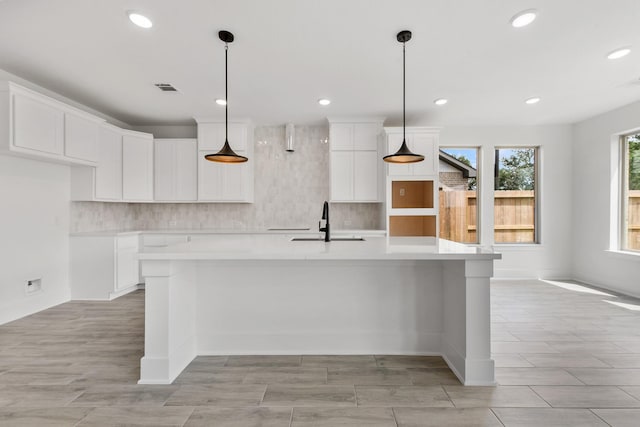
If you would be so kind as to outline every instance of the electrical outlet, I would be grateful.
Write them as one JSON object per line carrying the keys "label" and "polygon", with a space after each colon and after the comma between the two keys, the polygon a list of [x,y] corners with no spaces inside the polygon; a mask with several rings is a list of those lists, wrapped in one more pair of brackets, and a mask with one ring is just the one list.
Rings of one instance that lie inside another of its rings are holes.
{"label": "electrical outlet", "polygon": [[352,225],[352,221],[350,220],[345,220],[344,223],[345,227],[348,227]]}
{"label": "electrical outlet", "polygon": [[41,277],[36,279],[28,280],[27,281],[25,285],[25,290],[26,294],[32,294],[38,292],[42,290],[42,281]]}
{"label": "electrical outlet", "polygon": [[405,189],[403,188],[402,187],[399,191],[399,195],[401,196],[405,196]]}

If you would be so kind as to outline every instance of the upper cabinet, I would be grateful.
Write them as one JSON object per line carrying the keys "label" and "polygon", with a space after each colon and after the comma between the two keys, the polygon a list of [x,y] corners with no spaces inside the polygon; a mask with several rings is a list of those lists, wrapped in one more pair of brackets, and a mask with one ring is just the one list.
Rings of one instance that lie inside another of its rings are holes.
{"label": "upper cabinet", "polygon": [[96,165],[96,148],[99,124],[105,120],[11,82],[5,82],[0,85],[0,122],[1,126],[0,141],[1,148],[9,153],[43,160],[74,164]]}
{"label": "upper cabinet", "polygon": [[153,201],[154,162],[153,153],[153,135],[144,133],[131,131],[127,131],[123,136],[122,142],[123,200],[128,201]]}
{"label": "upper cabinet", "polygon": [[154,139],[154,168],[155,174],[154,189],[156,201],[197,201],[197,139]]}
{"label": "upper cabinet", "polygon": [[29,94],[17,92],[12,95],[12,142],[15,147],[56,155],[62,155],[64,140],[64,112],[47,103]]}
{"label": "upper cabinet", "polygon": [[[388,163],[388,176],[411,176],[432,175],[437,174],[438,168],[439,132],[440,128],[420,127],[406,127],[406,141],[409,148],[413,153],[424,155],[425,159],[421,162],[408,164],[398,164]],[[395,153],[401,146],[403,139],[403,127],[387,127],[385,130],[387,137],[387,154]]]}
{"label": "upper cabinet", "polygon": [[209,202],[237,202],[252,203],[254,199],[254,161],[253,126],[247,121],[235,121],[228,123],[229,134],[228,138],[230,146],[237,154],[248,157],[248,161],[244,163],[225,163],[211,162],[205,159],[204,155],[218,152],[222,147],[225,141],[225,123],[210,121],[202,119],[196,119],[198,123],[198,151],[197,155],[198,161],[198,201]]}
{"label": "upper cabinet", "polygon": [[126,130],[103,122],[98,129],[96,147],[97,166],[93,167],[74,165],[71,169],[71,200],[77,201],[150,202],[154,200],[154,142],[152,134]]}
{"label": "upper cabinet", "polygon": [[83,160],[90,162],[97,162],[97,147],[101,120],[97,120],[89,116],[81,116],[77,114],[69,113],[64,113],[64,132],[65,138],[64,152],[65,156],[76,159]]}
{"label": "upper cabinet", "polygon": [[99,137],[97,147],[98,165],[95,169],[95,198],[101,200],[109,200],[113,201],[122,200],[122,130],[112,125],[104,124],[99,131]]}
{"label": "upper cabinet", "polygon": [[383,177],[382,152],[379,148],[382,135],[382,129],[383,118],[330,118],[330,174],[331,202],[382,202]]}

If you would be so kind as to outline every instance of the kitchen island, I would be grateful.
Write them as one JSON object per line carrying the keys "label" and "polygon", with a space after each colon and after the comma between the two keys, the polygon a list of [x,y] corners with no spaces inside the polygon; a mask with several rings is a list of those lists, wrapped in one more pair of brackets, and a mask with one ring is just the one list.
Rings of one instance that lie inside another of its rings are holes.
{"label": "kitchen island", "polygon": [[144,249],[139,255],[146,286],[145,319],[145,353],[141,361],[141,384],[169,384],[198,355],[259,354],[402,354],[441,355],[465,385],[494,385],[494,364],[490,354],[490,315],[489,280],[493,273],[493,261],[501,256],[485,249],[427,237],[393,237],[365,235],[363,240],[346,240],[326,242],[319,240],[291,241],[299,235],[222,234],[178,244]]}

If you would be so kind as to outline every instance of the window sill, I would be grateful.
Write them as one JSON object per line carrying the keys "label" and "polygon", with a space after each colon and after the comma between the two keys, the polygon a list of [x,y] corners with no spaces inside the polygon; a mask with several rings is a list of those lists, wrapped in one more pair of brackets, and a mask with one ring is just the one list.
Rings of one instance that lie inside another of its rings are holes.
{"label": "window sill", "polygon": [[609,257],[626,260],[632,261],[636,261],[640,262],[640,252],[636,252],[619,250],[605,250],[605,252]]}

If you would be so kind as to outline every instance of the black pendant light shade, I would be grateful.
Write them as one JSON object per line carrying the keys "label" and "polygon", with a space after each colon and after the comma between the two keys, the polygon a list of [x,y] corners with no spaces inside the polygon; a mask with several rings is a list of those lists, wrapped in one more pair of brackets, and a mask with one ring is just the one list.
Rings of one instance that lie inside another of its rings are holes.
{"label": "black pendant light shade", "polygon": [[227,64],[228,48],[228,44],[234,41],[234,37],[232,33],[228,31],[223,30],[219,32],[219,37],[225,44],[225,101],[227,101],[225,105],[225,142],[220,151],[214,154],[208,154],[204,156],[206,160],[225,163],[242,163],[248,161],[247,157],[239,155],[233,151],[228,141],[228,69]]}
{"label": "black pendant light shade", "polygon": [[405,84],[405,43],[411,39],[412,33],[407,30],[397,33],[397,41],[403,44],[403,138],[402,145],[396,153],[383,157],[383,161],[390,163],[416,163],[424,160],[424,155],[416,154],[410,151],[406,143],[406,108],[405,91],[406,93]]}

